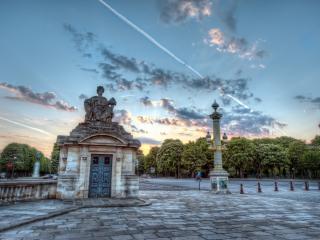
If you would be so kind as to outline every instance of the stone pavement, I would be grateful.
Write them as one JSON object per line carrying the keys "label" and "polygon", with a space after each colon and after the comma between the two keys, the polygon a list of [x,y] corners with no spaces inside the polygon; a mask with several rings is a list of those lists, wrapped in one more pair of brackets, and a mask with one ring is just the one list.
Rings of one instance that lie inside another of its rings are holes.
{"label": "stone pavement", "polygon": [[100,207],[104,208],[109,207],[130,207],[134,206],[138,207],[150,205],[150,203],[146,201],[139,199],[116,199],[106,198],[104,199],[89,199],[67,200],[49,200],[27,201],[17,202],[13,204],[0,205],[0,234],[4,231],[25,225],[31,223],[48,219],[75,211],[84,208],[96,208]]}
{"label": "stone pavement", "polygon": [[291,199],[286,197],[289,193],[280,191],[278,195],[265,193],[261,194],[256,193],[241,195],[237,193],[229,195],[215,195],[207,191],[187,190],[183,189],[172,191],[172,186],[161,186],[161,190],[152,190],[159,186],[152,183],[143,182],[141,186],[146,190],[140,192],[141,198],[151,201],[152,205],[143,207],[113,208],[84,208],[59,216],[27,225],[0,233],[0,239],[109,239],[113,240],[140,239],[170,239],[174,240],[223,239],[320,239],[320,210],[319,205],[302,196],[312,195],[315,199],[320,197],[320,192],[314,190],[309,192],[296,192],[291,194],[303,195],[297,199]]}

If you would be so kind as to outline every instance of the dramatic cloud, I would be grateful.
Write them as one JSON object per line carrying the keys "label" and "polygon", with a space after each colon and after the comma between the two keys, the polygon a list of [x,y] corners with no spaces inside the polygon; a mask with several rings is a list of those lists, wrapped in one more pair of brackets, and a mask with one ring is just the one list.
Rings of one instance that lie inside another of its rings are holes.
{"label": "dramatic cloud", "polygon": [[309,97],[302,95],[298,95],[293,98],[300,102],[303,102],[311,104],[315,106],[315,107],[320,109],[320,97],[314,97],[316,98]]}
{"label": "dramatic cloud", "polygon": [[[249,79],[239,77],[234,79],[223,79],[213,76],[202,78],[193,78],[187,75],[157,68],[144,62],[139,62],[135,59],[126,57],[121,55],[111,54],[109,50],[107,56],[112,56],[112,59],[104,59],[111,62],[100,63],[99,66],[103,73],[103,77],[108,81],[107,86],[110,90],[115,91],[120,90],[120,91],[137,89],[142,91],[149,87],[161,86],[165,88],[171,85],[179,85],[186,89],[204,91],[214,91],[219,90],[221,95],[230,94],[242,100],[247,100],[254,96],[250,91],[249,93],[248,84]],[[134,74],[137,76],[131,80],[127,80],[124,76],[123,71],[129,73]],[[121,59],[121,61],[115,61],[115,59]]]}
{"label": "dramatic cloud", "polygon": [[149,97],[143,97],[145,98],[141,98],[140,101],[143,105],[151,107],[161,107],[165,109],[170,113],[177,117],[179,119],[202,119],[204,118],[203,114],[200,113],[195,111],[194,109],[189,109],[185,107],[181,108],[177,108],[172,104],[174,104],[173,100],[167,99],[168,98],[163,98],[158,101],[151,101]]}
{"label": "dramatic cloud", "polygon": [[16,86],[6,83],[0,83],[0,88],[4,89],[14,94],[16,96],[6,96],[7,100],[8,99],[23,101],[33,103],[48,107],[54,108],[59,110],[68,111],[72,112],[77,110],[76,106],[71,106],[67,103],[62,100],[59,100],[54,92],[49,92],[39,93],[33,92],[30,88],[23,86]]}
{"label": "dramatic cloud", "polygon": [[[255,96],[248,90],[248,83],[249,79],[239,77],[239,76],[234,79],[224,79],[214,76],[210,76],[203,78],[195,78],[188,75],[163,69],[157,67],[152,64],[112,52],[111,50],[99,45],[98,52],[104,60],[99,62],[97,68],[101,70],[102,77],[106,80],[106,88],[111,91],[125,91],[132,90],[147,91],[151,88],[160,87],[166,88],[175,85],[179,85],[183,88],[193,91],[193,90],[210,92],[218,90],[221,95],[226,97],[229,94],[241,100],[247,100]],[[76,45],[79,45],[79,41],[83,45],[86,45],[81,42],[92,42],[92,33],[81,33],[71,26],[70,25],[67,29],[72,35]],[[224,103],[229,105],[231,104],[230,100],[224,100]],[[82,40],[88,38],[90,40]]]}
{"label": "dramatic cloud", "polygon": [[[254,111],[237,107],[235,107],[230,110],[232,111],[226,111],[220,108],[220,112],[223,114],[222,123],[221,121],[222,127],[229,135],[238,136],[263,137],[268,136],[272,134],[271,130],[275,128],[281,131],[288,125],[282,123],[271,117],[258,111]],[[212,122],[206,114],[197,113],[197,118],[191,117],[193,118],[186,118],[185,119],[186,115],[177,115],[173,118],[153,118],[142,116],[137,117],[138,122],[148,124],[156,124],[179,127],[189,127],[195,128],[195,131],[204,132],[211,128]],[[189,113],[194,111],[187,109],[188,114]]]}
{"label": "dramatic cloud", "polygon": [[240,58],[251,60],[259,58],[260,59],[264,57],[265,57],[266,53],[265,51],[258,48],[258,41],[257,41],[253,44],[249,44],[247,40],[245,38],[231,37],[226,36],[220,29],[216,28],[213,28],[208,31],[208,36],[205,40],[205,43],[209,44],[210,46],[214,46],[217,50],[221,52],[225,52],[233,54],[237,54]]}
{"label": "dramatic cloud", "polygon": [[212,4],[210,0],[160,0],[159,2],[161,14],[160,17],[165,23],[179,23],[184,22],[189,19],[193,19],[200,20],[205,17],[211,15],[212,9],[211,11]]}
{"label": "dramatic cloud", "polygon": [[275,128],[280,130],[287,126],[286,124],[282,123],[271,117],[258,111],[254,111],[238,107],[234,107],[230,112],[223,111],[222,126],[228,133],[233,135],[258,137],[269,136],[271,133],[271,129]]}

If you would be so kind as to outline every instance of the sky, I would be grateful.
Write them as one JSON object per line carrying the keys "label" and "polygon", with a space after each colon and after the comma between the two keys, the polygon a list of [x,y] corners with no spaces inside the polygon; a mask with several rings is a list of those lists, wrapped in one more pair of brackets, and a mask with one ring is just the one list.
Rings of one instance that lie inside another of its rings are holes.
{"label": "sky", "polygon": [[26,143],[42,151],[49,157],[57,135],[67,135],[80,122],[84,121],[83,100],[96,94],[97,85],[104,85],[106,98],[114,97],[117,102],[114,121],[117,121],[142,142],[142,150],[146,153],[151,146],[159,145],[166,138],[177,138],[185,142],[192,141],[205,136],[207,131],[211,131],[212,122],[208,116],[213,111],[211,106],[215,99],[220,105],[222,133],[226,132],[229,137],[238,136],[251,138],[289,136],[308,141],[319,133],[320,113],[320,44],[320,2],[316,0],[271,0],[267,1],[249,0],[99,0],[70,0],[66,1],[36,0],[1,0],[0,6],[0,151],[11,142]]}

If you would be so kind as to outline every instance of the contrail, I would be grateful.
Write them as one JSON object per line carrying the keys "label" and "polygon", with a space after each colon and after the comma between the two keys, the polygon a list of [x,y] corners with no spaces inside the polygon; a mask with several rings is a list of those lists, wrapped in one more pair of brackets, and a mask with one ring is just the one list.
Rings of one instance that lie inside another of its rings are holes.
{"label": "contrail", "polygon": [[31,130],[36,131],[43,134],[50,136],[52,136],[54,135],[44,130],[30,126],[22,123],[11,120],[0,116],[0,120],[2,120],[12,124],[16,124],[15,125],[23,127]]}
{"label": "contrail", "polygon": [[175,60],[186,67],[199,77],[202,78],[204,78],[204,76],[199,73],[199,72],[189,65],[184,61],[178,57],[164,46],[147,33],[142,29],[128,19],[113,8],[108,4],[102,0],[97,0],[107,8],[119,18],[123,21],[128,25],[134,29],[148,39],[148,40],[159,48],[166,53]]}
{"label": "contrail", "polygon": [[[131,21],[116,10],[103,0],[97,0],[103,5],[114,14],[128,25],[141,34],[145,37],[152,43],[171,57],[179,63],[186,67],[187,68],[200,78],[202,79],[205,77],[195,69],[180,58],[178,57],[168,49],[156,40],[150,35]],[[227,94],[225,95],[229,97],[233,100],[242,106],[248,109],[250,109],[250,108],[238,99],[233,96],[229,95],[231,94]],[[221,90],[220,87],[219,90]]]}
{"label": "contrail", "polygon": [[[139,33],[143,35],[146,38],[152,43],[171,57],[179,63],[186,67],[187,68],[200,78],[202,79],[205,77],[195,69],[180,58],[173,53],[168,49],[156,40],[150,35],[138,26],[131,21],[116,10],[103,0],[97,0],[115,15]],[[253,111],[250,107],[241,101],[237,98],[229,94],[224,94],[220,86],[219,89],[221,93],[222,91],[222,94],[227,96],[237,103],[245,108],[251,110],[249,111]],[[282,132],[284,131],[274,128]]]}

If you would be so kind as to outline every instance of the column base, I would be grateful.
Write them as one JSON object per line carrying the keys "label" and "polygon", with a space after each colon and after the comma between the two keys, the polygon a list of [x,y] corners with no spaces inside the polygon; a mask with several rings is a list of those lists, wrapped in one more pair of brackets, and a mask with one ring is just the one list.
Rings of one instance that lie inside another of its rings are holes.
{"label": "column base", "polygon": [[231,194],[231,193],[228,188],[229,181],[228,180],[229,173],[223,169],[214,169],[210,172],[209,177],[210,175],[210,187],[212,192],[218,194]]}

